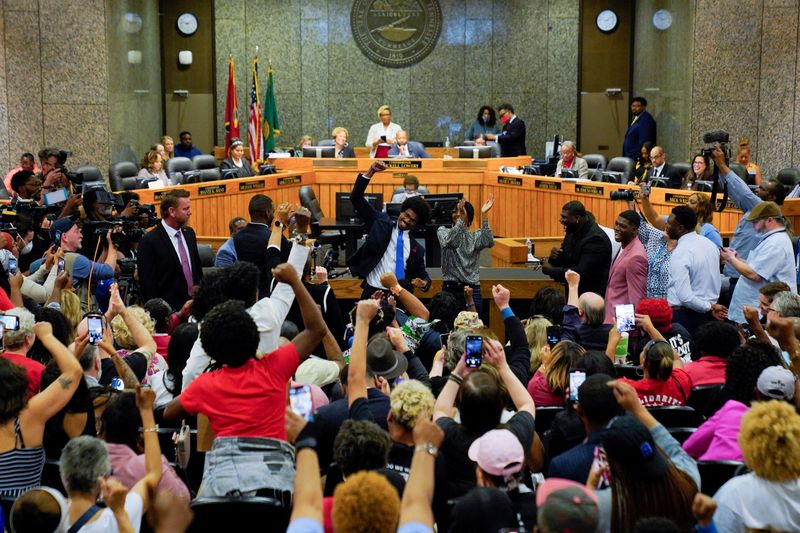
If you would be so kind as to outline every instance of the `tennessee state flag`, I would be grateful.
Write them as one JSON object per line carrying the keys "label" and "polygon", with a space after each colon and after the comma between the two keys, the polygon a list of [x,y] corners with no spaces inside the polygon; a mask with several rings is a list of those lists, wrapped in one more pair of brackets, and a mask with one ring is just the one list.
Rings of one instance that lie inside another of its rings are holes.
{"label": "tennessee state flag", "polygon": [[226,158],[231,143],[231,139],[240,138],[238,115],[238,107],[235,83],[235,68],[233,58],[229,56],[228,63],[228,79],[224,121],[225,133],[225,150]]}

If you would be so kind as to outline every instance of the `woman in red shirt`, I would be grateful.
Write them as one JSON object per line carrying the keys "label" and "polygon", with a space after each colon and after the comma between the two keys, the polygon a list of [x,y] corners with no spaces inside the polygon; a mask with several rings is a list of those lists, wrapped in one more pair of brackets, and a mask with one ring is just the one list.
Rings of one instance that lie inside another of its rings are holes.
{"label": "woman in red shirt", "polygon": [[626,378],[619,378],[623,381],[630,383],[636,390],[642,403],[645,407],[666,406],[684,406],[691,391],[691,378],[682,368],[683,362],[673,349],[670,343],[661,338],[649,341],[645,346],[640,355],[640,364],[643,370],[644,378],[638,381],[634,381]]}

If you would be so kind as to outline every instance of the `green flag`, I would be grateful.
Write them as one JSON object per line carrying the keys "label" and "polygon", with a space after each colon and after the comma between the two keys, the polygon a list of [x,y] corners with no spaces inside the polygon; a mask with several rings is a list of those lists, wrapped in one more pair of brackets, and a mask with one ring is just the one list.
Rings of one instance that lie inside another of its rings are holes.
{"label": "green flag", "polygon": [[275,147],[275,138],[280,135],[280,128],[278,115],[274,92],[272,70],[271,65],[268,70],[268,76],[263,119],[264,153],[274,151]]}

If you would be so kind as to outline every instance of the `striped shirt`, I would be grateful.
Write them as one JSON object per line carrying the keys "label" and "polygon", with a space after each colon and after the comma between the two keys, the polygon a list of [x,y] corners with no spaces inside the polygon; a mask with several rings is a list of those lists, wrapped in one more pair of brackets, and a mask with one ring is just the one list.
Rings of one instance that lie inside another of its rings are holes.
{"label": "striped shirt", "polygon": [[18,417],[14,425],[17,443],[21,445],[20,449],[16,448],[0,454],[0,492],[0,496],[16,498],[28,490],[41,485],[41,478],[46,457],[44,447],[40,446],[33,448],[25,448],[20,429]]}
{"label": "striped shirt", "polygon": [[438,227],[437,234],[442,250],[441,261],[443,281],[452,281],[474,285],[480,283],[479,266],[480,251],[485,248],[491,248],[493,244],[493,232],[489,226],[488,219],[483,219],[481,228],[472,232],[468,230],[463,221],[459,219],[452,228]]}

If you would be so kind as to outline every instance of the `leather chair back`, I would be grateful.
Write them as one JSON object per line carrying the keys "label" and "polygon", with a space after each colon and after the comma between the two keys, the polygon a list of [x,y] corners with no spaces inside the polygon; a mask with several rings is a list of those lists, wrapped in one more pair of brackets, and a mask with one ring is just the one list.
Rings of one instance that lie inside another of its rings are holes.
{"label": "leather chair back", "polygon": [[676,163],[669,163],[673,168],[677,169],[682,177],[687,175],[691,168],[691,163],[683,162],[678,162]]}
{"label": "leather chair back", "polygon": [[621,183],[627,183],[633,174],[635,164],[633,159],[625,157],[615,157],[610,160],[606,168],[607,171],[618,172],[622,172]]}
{"label": "leather chair back", "polygon": [[800,169],[789,167],[791,168],[785,168],[779,171],[776,178],[781,183],[790,190],[796,185],[800,182]]}
{"label": "leather chair back", "polygon": [[105,182],[105,179],[102,174],[99,168],[95,166],[88,165],[84,166],[81,166],[74,171],[79,174],[83,174],[83,180],[85,183],[94,182]]}
{"label": "leather chair back", "polygon": [[112,191],[116,192],[135,189],[138,172],[138,168],[134,163],[127,161],[122,161],[111,166],[109,170],[109,183]]}
{"label": "leather chair back", "polygon": [[197,170],[214,169],[218,167],[217,160],[213,155],[207,154],[200,154],[192,158],[192,164],[193,168]]}
{"label": "leather chair back", "polygon": [[312,224],[319,223],[320,219],[324,217],[321,207],[312,187],[310,186],[301,186],[298,193],[301,206],[307,208],[311,213],[311,220]]}
{"label": "leather chair back", "polygon": [[601,170],[605,170],[607,165],[607,159],[605,155],[601,154],[586,154],[581,157],[587,162],[588,167],[591,169],[595,169],[600,168]]}
{"label": "leather chair back", "polygon": [[183,177],[183,173],[193,170],[192,162],[189,158],[183,157],[174,157],[166,161],[165,170],[172,184],[178,185],[183,184],[184,180]]}

